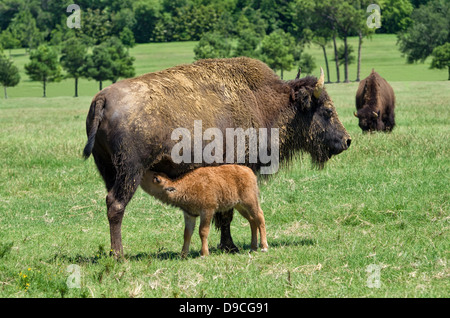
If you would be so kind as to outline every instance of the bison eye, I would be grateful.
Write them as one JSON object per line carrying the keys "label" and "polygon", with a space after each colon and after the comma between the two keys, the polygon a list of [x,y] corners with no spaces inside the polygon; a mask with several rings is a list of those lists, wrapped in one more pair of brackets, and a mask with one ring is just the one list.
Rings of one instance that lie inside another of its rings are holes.
{"label": "bison eye", "polygon": [[330,118],[331,118],[333,114],[333,110],[329,108],[325,108],[324,113],[325,117]]}

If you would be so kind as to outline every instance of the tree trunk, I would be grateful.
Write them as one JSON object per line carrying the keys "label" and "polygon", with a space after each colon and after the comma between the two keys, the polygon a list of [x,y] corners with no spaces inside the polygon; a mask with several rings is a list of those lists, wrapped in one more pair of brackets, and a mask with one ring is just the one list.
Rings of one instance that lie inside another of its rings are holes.
{"label": "tree trunk", "polygon": [[75,77],[75,96],[73,97],[78,97],[78,77]]}
{"label": "tree trunk", "polygon": [[361,53],[362,43],[363,35],[362,37],[362,32],[360,29],[359,34],[358,52],[357,73],[356,83],[360,81],[360,76],[361,58]]}
{"label": "tree trunk", "polygon": [[344,54],[345,58],[344,69],[344,73],[345,77],[344,81],[345,83],[349,83],[348,74],[348,50],[347,37],[345,34],[344,39]]}
{"label": "tree trunk", "polygon": [[339,61],[337,49],[336,39],[336,35],[334,33],[333,37],[334,53],[335,57],[336,71],[337,77],[337,81],[335,82],[339,83],[340,81],[339,63]]}
{"label": "tree trunk", "polygon": [[330,78],[329,66],[326,52],[326,45],[323,45],[322,47],[325,61],[326,65],[327,77],[327,83],[331,83]]}
{"label": "tree trunk", "polygon": [[101,92],[102,88],[102,81],[99,81],[99,89]]}
{"label": "tree trunk", "polygon": [[449,76],[448,80],[450,80],[450,66],[449,64],[448,69]]}
{"label": "tree trunk", "polygon": [[46,97],[46,79],[44,79],[43,82],[43,97]]}
{"label": "tree trunk", "polygon": [[283,69],[281,69],[281,80],[283,80]]}
{"label": "tree trunk", "polygon": [[4,96],[6,100],[8,98],[7,93],[7,88],[8,87],[4,86]]}

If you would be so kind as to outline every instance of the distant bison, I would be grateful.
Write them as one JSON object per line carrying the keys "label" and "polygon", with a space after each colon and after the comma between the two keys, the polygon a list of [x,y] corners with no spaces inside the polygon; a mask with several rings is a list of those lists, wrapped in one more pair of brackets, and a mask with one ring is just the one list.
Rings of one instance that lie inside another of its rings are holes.
{"label": "distant bison", "polygon": [[215,167],[201,167],[173,180],[169,178],[164,174],[151,171],[146,172],[140,186],[148,193],[164,202],[179,208],[184,212],[185,227],[184,236],[184,244],[180,255],[187,256],[197,217],[200,216],[199,234],[202,242],[201,255],[206,257],[209,253],[207,240],[211,222],[215,213],[227,212],[231,209],[235,208],[249,221],[251,230],[251,249],[257,251],[257,234],[260,233],[260,243],[261,251],[267,251],[268,246],[266,236],[264,215],[259,203],[259,192],[256,176],[250,168],[239,165],[223,165]]}
{"label": "distant bison", "polygon": [[[332,101],[325,90],[323,69],[319,79],[310,76],[289,81],[283,81],[265,64],[258,60],[242,57],[240,58],[201,60],[192,64],[184,65],[118,82],[102,90],[93,98],[86,121],[88,140],[83,152],[86,159],[92,154],[98,169],[105,182],[108,193],[106,199],[108,220],[110,225],[111,249],[115,255],[123,255],[121,225],[125,209],[140,184],[145,173],[150,170],[164,173],[171,178],[175,178],[196,168],[203,166],[222,164],[211,162],[191,160],[179,163],[174,161],[171,154],[178,141],[172,139],[173,131],[181,127],[195,136],[195,121],[202,121],[202,129],[213,127],[224,133],[229,128],[247,130],[276,129],[279,133],[278,141],[279,162],[288,162],[296,152],[303,151],[310,153],[314,162],[321,166],[334,155],[339,154],[350,146],[351,138],[340,121]],[[236,250],[230,234],[230,223],[234,212],[230,211],[218,214],[220,219],[215,217],[216,225],[221,228],[221,249]],[[247,144],[244,163],[257,173],[266,163],[261,160],[251,163],[247,158],[253,153]],[[224,147],[222,153],[224,158],[235,149]],[[190,158],[191,154],[182,153]]]}
{"label": "distant bison", "polygon": [[359,120],[359,126],[364,131],[392,131],[395,125],[395,116],[394,112],[395,104],[395,96],[392,88],[387,81],[383,78],[373,69],[370,75],[360,82],[356,95],[356,106],[357,112],[353,113]]}

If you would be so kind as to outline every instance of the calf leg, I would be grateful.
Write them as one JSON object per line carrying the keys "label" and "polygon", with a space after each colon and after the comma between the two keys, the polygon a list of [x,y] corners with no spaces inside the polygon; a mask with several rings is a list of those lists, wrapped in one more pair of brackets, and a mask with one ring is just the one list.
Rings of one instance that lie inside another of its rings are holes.
{"label": "calf leg", "polygon": [[261,250],[262,252],[266,252],[268,249],[268,245],[266,235],[266,231],[264,215],[262,209],[259,209],[259,212],[256,218],[256,223],[258,224],[258,228],[260,233],[260,244]]}
{"label": "calf leg", "polygon": [[196,217],[193,216],[184,211],[185,228],[184,233],[184,242],[182,250],[181,255],[183,258],[187,256],[189,252],[189,248],[191,240],[192,235],[194,231],[196,221]]}
{"label": "calf leg", "polygon": [[207,239],[209,234],[211,221],[214,213],[214,211],[208,210],[207,211],[203,211],[200,216],[201,220],[200,219],[199,233],[201,240],[202,245],[201,250],[201,255],[202,257],[210,255],[209,254],[208,243]]}

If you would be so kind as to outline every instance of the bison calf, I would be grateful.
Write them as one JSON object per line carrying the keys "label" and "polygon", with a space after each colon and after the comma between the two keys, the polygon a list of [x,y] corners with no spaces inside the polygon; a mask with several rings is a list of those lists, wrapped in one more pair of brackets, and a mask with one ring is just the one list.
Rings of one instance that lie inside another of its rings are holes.
{"label": "bison calf", "polygon": [[259,194],[256,177],[250,168],[238,165],[223,165],[215,167],[200,167],[174,180],[161,173],[149,171],[145,174],[141,185],[146,192],[150,193],[163,202],[181,208],[184,213],[185,224],[184,243],[181,253],[183,257],[188,254],[191,237],[195,226],[196,218],[200,215],[200,223],[199,232],[202,244],[201,255],[206,257],[209,253],[207,239],[214,213],[225,212],[235,208],[249,221],[251,228],[251,250],[257,250],[257,235],[258,229],[260,234],[260,246],[262,251],[267,251],[268,246],[266,238],[265,222],[263,212],[260,207],[258,198]]}

